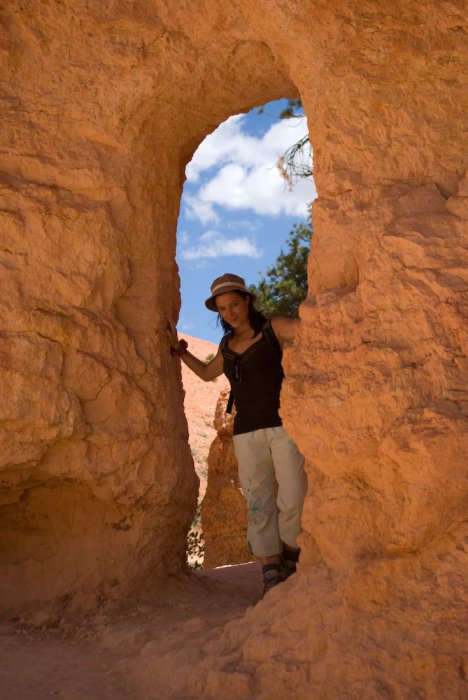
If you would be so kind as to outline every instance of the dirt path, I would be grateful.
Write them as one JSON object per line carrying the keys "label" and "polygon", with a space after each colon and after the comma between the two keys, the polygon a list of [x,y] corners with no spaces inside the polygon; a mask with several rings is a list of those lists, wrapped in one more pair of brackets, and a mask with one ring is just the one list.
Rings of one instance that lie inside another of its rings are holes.
{"label": "dirt path", "polygon": [[[239,566],[225,567],[195,574],[190,578],[177,580],[151,600],[123,610],[110,612],[102,611],[91,617],[57,621],[52,629],[34,627],[23,622],[3,622],[0,626],[0,700],[7,700],[125,700],[186,700],[173,687],[179,665],[186,667],[200,659],[200,647],[211,637],[216,636],[228,622],[238,618],[259,599],[261,592],[259,565],[253,563]],[[155,674],[154,658],[160,658],[162,663]],[[153,659],[146,669],[145,657]]]}

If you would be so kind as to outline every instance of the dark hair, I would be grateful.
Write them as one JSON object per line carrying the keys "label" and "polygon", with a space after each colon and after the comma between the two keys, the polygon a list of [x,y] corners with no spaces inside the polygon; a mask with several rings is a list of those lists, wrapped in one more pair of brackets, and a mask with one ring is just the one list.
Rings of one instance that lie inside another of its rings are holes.
{"label": "dark hair", "polygon": [[[248,317],[249,323],[253,329],[255,335],[257,335],[262,329],[267,319],[263,313],[255,308],[252,297],[248,294],[234,290],[233,293],[243,298],[248,298],[249,302],[248,309]],[[218,314],[217,323],[220,324],[224,332],[224,335],[232,332],[233,330],[232,326],[223,319],[219,313]]]}

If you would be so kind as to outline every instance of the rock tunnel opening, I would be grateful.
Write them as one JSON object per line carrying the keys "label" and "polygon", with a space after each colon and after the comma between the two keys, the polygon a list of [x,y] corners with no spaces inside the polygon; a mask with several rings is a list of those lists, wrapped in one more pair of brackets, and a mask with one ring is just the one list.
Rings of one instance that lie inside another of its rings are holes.
{"label": "rock tunnel opening", "polygon": [[[274,279],[289,290],[280,302],[276,293],[274,299],[268,299],[268,291],[274,296],[273,281],[268,279],[269,286],[256,306],[267,314],[298,316],[298,303],[307,295],[307,259],[305,253],[310,244],[312,200],[316,197],[312,171],[312,153],[306,119],[300,99],[283,98],[228,118],[203,140],[187,166],[179,216],[177,258],[181,283],[182,300],[178,326],[180,336],[188,340],[191,352],[206,362],[215,356],[223,332],[218,319],[204,309],[203,301],[212,279],[226,271],[242,275],[248,283],[258,285],[261,274],[266,285],[266,273],[275,265],[285,272]],[[208,568],[251,561],[253,556],[248,549],[246,533],[247,512],[237,473],[237,465],[232,445],[232,416],[225,412],[229,392],[227,378],[223,375],[207,385],[182,363],[182,378],[185,391],[185,411],[188,423],[190,446],[200,484],[197,509],[188,537],[187,560],[191,568]],[[286,248],[288,258],[278,260]]]}

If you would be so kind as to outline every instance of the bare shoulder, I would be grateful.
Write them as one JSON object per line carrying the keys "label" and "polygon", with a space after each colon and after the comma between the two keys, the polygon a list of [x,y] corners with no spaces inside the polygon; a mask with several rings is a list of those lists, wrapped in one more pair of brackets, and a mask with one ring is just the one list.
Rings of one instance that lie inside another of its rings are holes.
{"label": "bare shoulder", "polygon": [[301,320],[280,316],[271,318],[271,325],[282,347],[285,342],[293,340]]}

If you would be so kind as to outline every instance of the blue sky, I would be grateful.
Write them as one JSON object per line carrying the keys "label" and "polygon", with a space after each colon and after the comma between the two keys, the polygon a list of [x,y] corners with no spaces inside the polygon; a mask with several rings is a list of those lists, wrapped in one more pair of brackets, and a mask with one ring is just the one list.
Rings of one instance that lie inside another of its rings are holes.
{"label": "blue sky", "polygon": [[308,205],[316,196],[313,180],[301,180],[290,190],[279,172],[276,163],[281,154],[307,132],[306,119],[278,120],[278,114],[287,101],[283,100],[266,104],[262,115],[253,110],[247,114],[231,117],[206,138],[196,151],[191,162],[187,167],[177,232],[177,259],[181,281],[182,306],[178,326],[180,335],[187,334],[218,343],[222,332],[216,325],[216,315],[205,308],[204,301],[209,295],[211,281],[225,272],[232,272],[245,278],[247,284],[257,283],[267,267],[275,261],[293,225],[306,219]]}

